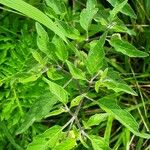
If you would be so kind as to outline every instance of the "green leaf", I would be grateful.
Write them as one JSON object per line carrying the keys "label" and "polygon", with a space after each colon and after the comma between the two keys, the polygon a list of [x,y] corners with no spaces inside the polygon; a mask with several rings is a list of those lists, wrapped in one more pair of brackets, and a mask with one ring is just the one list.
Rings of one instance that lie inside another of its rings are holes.
{"label": "green leaf", "polygon": [[66,42],[67,42],[67,40],[65,36],[59,28],[49,17],[39,10],[31,5],[27,3],[22,0],[0,0],[0,3],[18,11],[31,18],[39,22],[44,25],[51,30],[60,37]]}
{"label": "green leaf", "polygon": [[49,68],[49,70],[47,72],[48,79],[49,77],[50,79],[56,81],[54,80],[59,80],[64,78],[61,74],[60,75],[56,69],[52,67],[53,68]]}
{"label": "green leaf", "polygon": [[104,45],[107,33],[104,33],[96,43],[94,46],[91,46],[87,59],[86,65],[87,69],[90,74],[94,74],[95,73],[102,67],[105,55],[103,47]]}
{"label": "green leaf", "polygon": [[19,78],[19,82],[25,84],[29,82],[33,82],[37,80],[41,75],[39,74],[35,74],[37,75],[32,75],[28,77],[25,78],[21,77],[23,78]]}
{"label": "green leaf", "polygon": [[63,143],[61,143],[54,148],[53,150],[72,150],[76,145],[76,139],[72,138],[69,138],[63,141],[61,142]]}
{"label": "green leaf", "polygon": [[80,71],[80,69],[75,67],[71,62],[67,61],[66,62],[67,64],[70,72],[74,79],[86,80],[86,77],[84,71],[83,73],[81,69]]}
{"label": "green leaf", "polygon": [[49,80],[45,78],[42,79],[49,85],[49,88],[52,94],[54,94],[59,101],[66,104],[68,101],[68,92],[67,91],[63,89],[63,87],[53,82],[52,82]]}
{"label": "green leaf", "polygon": [[67,37],[71,39],[79,40],[82,39],[80,35],[80,32],[70,24],[67,23],[63,21],[58,21],[57,19],[56,23],[59,28],[60,30],[61,28],[61,32]]}
{"label": "green leaf", "polygon": [[116,99],[113,95],[105,97],[104,97],[98,100],[98,103],[101,108],[108,113],[109,113],[122,124],[131,131],[131,132],[140,137],[149,139],[150,137],[150,135],[145,133],[140,133],[138,129],[138,125],[134,118],[129,112],[125,110],[120,108],[117,104]]}
{"label": "green leaf", "polygon": [[40,96],[38,100],[34,103],[26,115],[25,119],[21,126],[16,132],[16,134],[20,134],[25,131],[36,121],[38,121],[45,117],[52,108],[54,104],[56,104],[58,100],[49,92],[46,92],[46,93]]}
{"label": "green leaf", "polygon": [[57,36],[54,36],[53,41],[52,39],[52,43],[54,43],[56,48],[56,52],[55,50],[56,55],[60,60],[64,62],[68,57],[68,53],[67,48],[65,44],[62,39]]}
{"label": "green leaf", "polygon": [[119,73],[115,71],[114,71],[111,69],[107,70],[109,69],[105,69],[104,72],[101,73],[101,77],[100,80],[98,80],[95,84],[95,89],[97,93],[100,87],[108,87],[106,88],[111,89],[117,93],[118,92],[124,92],[137,96],[137,93],[121,79]]}
{"label": "green leaf", "polygon": [[88,29],[90,25],[93,18],[97,12],[99,10],[96,8],[90,9],[90,7],[87,8],[82,10],[80,16],[80,24],[81,26],[84,30],[88,31]]}
{"label": "green leaf", "polygon": [[[121,12],[126,15],[130,16],[132,18],[136,19],[137,17],[135,13],[134,12],[134,11],[128,3],[122,8]],[[124,1],[125,0],[106,0],[114,7]]]}
{"label": "green leaf", "polygon": [[89,147],[85,140],[84,140],[82,135],[80,133],[78,137],[81,143],[85,148],[89,149]]}
{"label": "green leaf", "polygon": [[84,98],[85,94],[81,94],[83,95],[80,95],[75,98],[71,101],[70,108],[74,107],[79,105],[80,101]]}
{"label": "green leaf", "polygon": [[120,32],[127,33],[130,35],[134,35],[135,37],[136,33],[133,29],[128,29],[127,27],[122,20],[117,17],[116,17],[114,21],[113,19],[113,22],[117,22],[115,23],[117,24],[112,27],[112,31],[116,32]]}
{"label": "green leaf", "polygon": [[43,27],[38,23],[36,23],[36,27],[37,33],[38,34],[37,37],[37,45],[40,50],[47,55],[47,57],[51,58],[49,59],[54,59],[54,55],[53,57],[55,48],[54,44],[49,42],[49,38],[47,33]]}
{"label": "green leaf", "polygon": [[48,35],[44,28],[38,23],[36,21],[36,28],[38,36],[37,37],[37,45],[42,52],[46,53],[48,51],[48,47],[49,39]]}
{"label": "green leaf", "polygon": [[63,1],[61,0],[46,0],[46,2],[47,6],[51,7],[56,14],[61,15],[65,13],[66,13],[66,8]]}
{"label": "green leaf", "polygon": [[115,91],[116,93],[120,92],[124,92],[137,96],[137,93],[130,87],[126,84],[122,83],[117,83],[117,81],[109,80],[108,81],[106,80],[104,84],[108,89],[111,89]]}
{"label": "green leaf", "polygon": [[99,136],[95,135],[89,135],[89,137],[90,139],[94,150],[110,150],[109,146],[107,144],[103,138]]}
{"label": "green leaf", "polygon": [[123,53],[123,54],[128,56],[131,57],[145,57],[150,56],[145,52],[141,51],[137,49],[132,45],[128,42],[126,41],[124,41],[120,39],[115,35],[114,34],[111,38],[111,40],[109,42],[111,46],[115,48],[116,51]]}
{"label": "green leaf", "polygon": [[32,50],[32,55],[36,61],[40,64],[43,64],[43,60],[39,52],[38,52],[34,50]]}
{"label": "green leaf", "polygon": [[56,116],[65,112],[66,112],[66,110],[62,108],[59,109],[55,110],[54,110],[47,114],[45,117],[46,118],[53,116]]}
{"label": "green leaf", "polygon": [[27,150],[47,150],[49,148],[54,149],[54,148],[59,141],[59,139],[62,135],[61,127],[56,125],[48,129],[43,133],[37,136],[33,139],[33,142],[28,145]]}
{"label": "green leaf", "polygon": [[90,10],[94,9],[97,5],[97,0],[87,0],[86,7],[89,11]]}
{"label": "green leaf", "polygon": [[89,118],[89,119],[86,124],[86,125],[90,127],[91,126],[93,126],[98,125],[108,117],[108,114],[105,113],[101,114],[103,113],[99,114],[95,114]]}
{"label": "green leaf", "polygon": [[124,1],[114,6],[116,7],[112,8],[114,9],[110,11],[110,13],[109,20],[112,21],[114,20],[116,15],[117,15],[117,13],[121,11],[123,7],[127,4],[128,0],[124,0]]}

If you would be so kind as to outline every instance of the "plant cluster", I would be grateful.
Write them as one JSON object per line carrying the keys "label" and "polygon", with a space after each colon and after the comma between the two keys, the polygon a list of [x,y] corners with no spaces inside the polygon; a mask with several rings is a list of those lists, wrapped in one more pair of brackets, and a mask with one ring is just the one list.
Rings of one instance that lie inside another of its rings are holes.
{"label": "plant cluster", "polygon": [[[70,1],[64,0],[30,0],[26,1],[20,0],[0,0],[1,7],[0,24],[0,107],[1,108],[0,115],[0,150],[6,149],[11,150],[19,149],[36,150],[78,150],[82,149],[105,150],[115,150],[144,149],[148,150],[150,146],[148,145],[150,137],[149,108],[149,94],[148,87],[150,66],[149,65],[150,59],[149,57],[148,34],[143,36],[145,39],[136,43],[136,38],[139,38],[138,31],[144,29],[136,24],[136,20],[141,20],[138,9],[133,10],[132,6],[139,4],[143,11],[145,6],[139,0],[131,5],[127,0],[109,0],[105,1],[91,0],[84,1],[74,0]],[[148,13],[145,20],[149,21]],[[145,50],[141,45],[146,44]],[[142,89],[139,83],[144,84]],[[148,0],[144,3],[148,6]]]}

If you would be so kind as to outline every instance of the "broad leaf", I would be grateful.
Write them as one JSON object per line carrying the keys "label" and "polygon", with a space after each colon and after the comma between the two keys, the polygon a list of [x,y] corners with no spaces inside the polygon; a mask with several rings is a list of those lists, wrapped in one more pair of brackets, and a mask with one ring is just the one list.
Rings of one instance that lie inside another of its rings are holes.
{"label": "broad leaf", "polygon": [[18,79],[20,83],[21,83],[25,84],[29,82],[33,82],[37,80],[41,75],[42,74],[37,74],[35,75],[35,74],[28,77],[24,78],[26,77],[23,77]]}
{"label": "broad leaf", "polygon": [[80,18],[80,24],[84,30],[88,31],[88,29],[90,25],[93,18],[97,12],[99,10],[97,8],[91,9],[86,8],[88,9],[84,9],[81,11]]}
{"label": "broad leaf", "polygon": [[65,140],[61,142],[63,143],[61,143],[54,148],[53,150],[72,150],[76,145],[76,139],[72,138],[68,138]]}
{"label": "broad leaf", "polygon": [[107,144],[103,138],[99,136],[95,135],[89,135],[92,145],[94,150],[110,150],[109,146]]}
{"label": "broad leaf", "polygon": [[87,69],[90,74],[94,74],[95,73],[102,67],[105,55],[103,47],[104,45],[107,33],[104,33],[96,43],[93,47],[92,45],[88,55],[86,65]]}
{"label": "broad leaf", "polygon": [[33,139],[33,142],[28,145],[27,150],[47,150],[48,148],[53,149],[55,148],[53,147],[55,147],[58,142],[59,144],[59,139],[61,138],[62,134],[61,127],[56,125],[48,129],[43,133],[37,136]]}
{"label": "broad leaf", "polygon": [[85,94],[81,94],[83,95],[80,95],[75,98],[71,101],[70,108],[74,107],[79,105],[80,101],[84,98]]}
{"label": "broad leaf", "polygon": [[54,94],[60,102],[65,103],[69,102],[68,101],[68,92],[67,91],[63,89],[63,87],[53,82],[52,82],[49,80],[45,78],[42,79],[49,85],[49,88],[52,94]]}
{"label": "broad leaf", "polygon": [[48,35],[44,28],[38,23],[36,23],[36,28],[38,36],[37,39],[37,44],[40,50],[44,52],[44,53],[48,51],[48,47],[49,39]]}
{"label": "broad leaf", "polygon": [[113,21],[118,12],[120,12],[125,5],[126,5],[128,0],[124,0],[123,2],[116,5],[115,6],[113,9],[113,10],[110,11],[110,13],[109,20],[112,21]]}
{"label": "broad leaf", "polygon": [[104,83],[104,87],[105,85],[108,89],[112,89],[113,90],[117,93],[118,92],[124,92],[137,96],[137,93],[130,87],[126,84],[124,83],[118,83],[117,81],[111,80],[107,79],[109,80],[106,79]]}
{"label": "broad leaf", "polygon": [[33,19],[39,22],[44,25],[55,33],[60,37],[66,42],[67,42],[67,40],[63,33],[62,32],[57,26],[49,17],[39,10],[31,5],[22,0],[0,0],[0,3],[9,7],[16,10]]}
{"label": "broad leaf", "polygon": [[54,55],[53,57],[55,47],[54,47],[53,43],[51,43],[49,42],[49,38],[47,33],[43,27],[38,23],[36,23],[36,27],[37,33],[38,34],[37,37],[37,45],[40,50],[48,56],[46,57],[50,57],[48,58],[53,59]]}
{"label": "broad leaf", "polygon": [[58,73],[57,69],[52,67],[53,68],[49,68],[49,70],[47,72],[48,79],[49,77],[50,79],[56,81],[54,80],[59,80],[65,78],[59,73]]}
{"label": "broad leaf", "polygon": [[62,61],[65,61],[68,57],[68,53],[67,48],[63,40],[57,36],[54,36],[53,41],[52,39],[52,43],[54,43],[56,48],[55,52],[57,57]]}
{"label": "broad leaf", "polygon": [[117,105],[116,98],[112,96],[109,96],[102,98],[99,100],[98,101],[99,106],[105,111],[110,114],[122,124],[131,131],[131,132],[140,137],[149,139],[150,138],[150,134],[140,133],[138,129],[138,125],[133,116],[127,111],[123,109],[122,109]]}
{"label": "broad leaf", "polygon": [[124,41],[119,38],[115,35],[114,34],[111,38],[111,40],[109,42],[111,46],[115,48],[116,51],[123,53],[123,54],[128,56],[131,57],[145,57],[150,56],[145,52],[141,51],[137,49],[132,45],[128,42],[126,41]]}
{"label": "broad leaf", "polygon": [[58,21],[57,19],[56,23],[59,28],[60,28],[62,33],[67,37],[71,39],[73,39],[77,40],[82,39],[80,35],[80,32],[70,24],[67,23],[63,21]]}
{"label": "broad leaf", "polygon": [[71,62],[67,61],[66,61],[70,72],[74,79],[86,80],[86,77],[84,71],[83,73],[81,69],[80,71],[80,69],[75,67]]}
{"label": "broad leaf", "polygon": [[32,50],[32,55],[35,60],[40,64],[43,64],[43,60],[39,52],[38,52],[34,50]]}
{"label": "broad leaf", "polygon": [[100,80],[98,80],[95,84],[95,89],[97,93],[100,87],[108,87],[106,88],[111,89],[117,93],[118,92],[124,92],[137,96],[137,93],[128,85],[122,80],[118,72],[114,71],[111,69],[105,69],[105,71],[101,73],[101,77]]}
{"label": "broad leaf", "polygon": [[107,115],[109,114],[103,113],[100,114],[96,114],[90,117],[86,124],[86,125],[90,127],[91,126],[99,125],[102,121],[107,120],[105,119],[109,116]]}
{"label": "broad leaf", "polygon": [[36,121],[38,121],[45,117],[51,109],[52,109],[53,105],[57,103],[57,101],[56,97],[53,96],[50,92],[46,92],[46,93],[40,96],[38,100],[34,103],[26,115],[25,119],[21,126],[16,132],[16,134],[19,134],[25,131]]}
{"label": "broad leaf", "polygon": [[[130,16],[132,18],[136,19],[137,17],[135,13],[134,12],[134,11],[128,3],[122,8],[121,12],[126,15]],[[114,7],[124,1],[125,0],[106,0]]]}
{"label": "broad leaf", "polygon": [[87,0],[86,7],[88,10],[91,10],[95,8],[97,4],[97,0]]}
{"label": "broad leaf", "polygon": [[61,0],[46,0],[46,4],[53,9],[53,10],[56,14],[61,15],[65,13],[66,13],[66,9],[63,1]]}

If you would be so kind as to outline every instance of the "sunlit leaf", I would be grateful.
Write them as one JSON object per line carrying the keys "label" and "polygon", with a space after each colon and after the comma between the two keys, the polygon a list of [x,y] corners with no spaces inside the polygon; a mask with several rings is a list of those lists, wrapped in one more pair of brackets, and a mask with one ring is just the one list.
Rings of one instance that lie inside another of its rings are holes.
{"label": "sunlit leaf", "polygon": [[80,69],[75,67],[71,62],[67,61],[66,61],[71,74],[72,75],[74,79],[86,80],[86,77],[84,71],[83,73],[81,69],[80,71]]}
{"label": "sunlit leaf", "polygon": [[59,138],[60,138],[62,134],[61,127],[56,125],[48,129],[43,133],[37,136],[33,139],[33,142],[28,145],[27,150],[47,150],[49,148],[55,149],[53,148],[55,147],[58,142],[59,144]]}
{"label": "sunlit leaf", "polygon": [[88,9],[84,9],[81,11],[80,18],[80,24],[84,30],[85,29],[87,32],[88,30],[88,29],[95,14],[97,13],[98,9],[96,8],[90,9],[86,8]]}
{"label": "sunlit leaf", "polygon": [[56,55],[60,60],[65,61],[68,57],[68,53],[67,48],[63,40],[57,36],[54,36],[53,41],[52,39],[52,43],[54,43],[56,48],[55,51]]}
{"label": "sunlit leaf", "polygon": [[96,114],[90,117],[86,124],[88,126],[93,126],[98,125],[107,118],[108,115],[103,113],[99,114]]}
{"label": "sunlit leaf", "polygon": [[117,37],[117,35],[113,35],[111,38],[110,42],[109,42],[111,46],[113,46],[117,52],[119,52],[123,53],[123,54],[128,56],[131,57],[145,57],[149,56],[147,53],[139,50],[128,42],[126,41],[124,41]]}
{"label": "sunlit leaf", "polygon": [[46,0],[46,4],[53,9],[53,10],[56,14],[60,15],[66,12],[66,9],[63,1],[59,0]]}
{"label": "sunlit leaf", "polygon": [[81,94],[83,95],[80,95],[76,97],[71,101],[70,108],[74,107],[79,105],[80,101],[84,98],[85,94]]}
{"label": "sunlit leaf", "polygon": [[99,136],[95,135],[89,135],[92,145],[94,150],[110,150],[109,146],[107,144],[103,138]]}
{"label": "sunlit leaf", "polygon": [[105,55],[104,49],[103,48],[105,41],[105,40],[107,33],[104,33],[96,43],[96,44],[93,45],[95,46],[92,46],[89,52],[87,59],[86,66],[88,70],[89,73],[92,74],[96,73],[101,67],[102,67]]}
{"label": "sunlit leaf", "polygon": [[[128,3],[122,8],[121,12],[126,15],[130,16],[132,18],[136,19],[137,17],[134,11]],[[125,0],[106,0],[114,7],[124,1]]]}
{"label": "sunlit leaf", "polygon": [[35,74],[37,75],[31,75],[31,76],[24,78],[26,77],[22,78],[19,78],[19,82],[24,84],[29,82],[33,82],[37,80],[40,76],[40,74]]}
{"label": "sunlit leaf", "polygon": [[49,68],[47,72],[48,79],[49,77],[50,79],[56,81],[54,80],[59,80],[64,78],[60,73],[59,74],[55,68]]}
{"label": "sunlit leaf", "polygon": [[100,87],[107,87],[107,88],[112,90],[116,92],[116,93],[119,92],[124,92],[137,96],[137,93],[128,85],[122,80],[118,72],[114,71],[111,69],[105,69],[105,70],[101,75],[100,81],[99,79],[95,84],[95,88],[96,92],[98,92]]}
{"label": "sunlit leaf", "polygon": [[53,94],[57,97],[59,101],[63,103],[67,103],[68,101],[68,92],[64,89],[63,88],[63,87],[45,78],[42,79],[49,85],[49,88],[52,94]]}
{"label": "sunlit leaf", "polygon": [[54,50],[55,50],[54,44],[49,42],[49,38],[48,34],[42,26],[38,23],[36,23],[36,29],[38,34],[37,37],[37,45],[40,50],[47,55],[50,59],[54,59],[54,55],[53,57],[54,54]]}
{"label": "sunlit leaf", "polygon": [[58,20],[60,21],[57,20],[56,23],[59,28],[60,28],[62,33],[67,37],[71,39],[76,39],[77,40],[81,39],[80,32],[70,24],[67,23],[63,21]]}
{"label": "sunlit leaf", "polygon": [[112,8],[114,9],[110,11],[109,21],[110,19],[110,21],[114,20],[114,19],[118,12],[120,12],[125,5],[126,5],[128,0],[124,0],[124,1],[114,6],[116,7]]}
{"label": "sunlit leaf", "polygon": [[72,150],[76,145],[76,140],[73,138],[69,138],[65,140],[54,148],[53,150]]}

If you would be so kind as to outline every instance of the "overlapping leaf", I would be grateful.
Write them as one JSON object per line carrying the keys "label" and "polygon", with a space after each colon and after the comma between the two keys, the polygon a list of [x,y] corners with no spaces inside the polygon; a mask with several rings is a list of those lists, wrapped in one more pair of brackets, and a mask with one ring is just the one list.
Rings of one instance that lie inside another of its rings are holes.
{"label": "overlapping leaf", "polygon": [[75,67],[71,62],[67,61],[66,61],[71,74],[72,75],[74,79],[86,80],[86,77],[84,71],[83,73],[81,69],[80,71],[80,69]]}
{"label": "overlapping leaf", "polygon": [[85,10],[84,8],[81,12],[80,17],[80,24],[84,30],[86,30],[88,33],[88,29],[95,14],[96,14],[98,10],[99,9],[95,8],[96,4],[96,1],[94,0],[88,0],[87,2],[87,6]]}
{"label": "overlapping leaf", "polygon": [[62,135],[61,127],[56,125],[52,127],[47,130],[43,133],[37,136],[33,139],[33,142],[28,145],[27,150],[47,150],[49,148],[53,148],[54,150],[54,146],[55,147],[58,142],[59,144],[59,139]]}
{"label": "overlapping leaf", "polygon": [[66,41],[66,38],[62,32],[51,19],[42,12],[33,6],[29,4],[22,0],[0,0],[0,3],[9,7],[16,10],[29,17],[39,22],[44,25],[55,33],[65,41]]}
{"label": "overlapping leaf", "polygon": [[133,133],[138,136],[140,137],[149,139],[150,138],[150,134],[142,133],[139,132],[138,127],[138,123],[136,122],[134,117],[127,111],[120,108],[117,104],[116,98],[113,96],[109,96],[102,98],[99,100],[98,101],[100,107],[111,115],[127,128]]}
{"label": "overlapping leaf", "polygon": [[56,104],[58,100],[57,99],[57,98],[53,96],[50,92],[47,92],[45,93],[39,97],[39,98],[35,103],[34,102],[32,106],[26,115],[26,116],[23,123],[22,123],[21,127],[17,130],[16,134],[19,134],[25,131],[36,121],[38,121],[45,117],[52,108],[53,108],[54,104]]}
{"label": "overlapping leaf", "polygon": [[[134,11],[128,3],[122,8],[121,12],[126,15],[130,16],[132,18],[136,19],[137,17]],[[106,0],[114,7],[119,4],[123,2],[125,0]]]}

